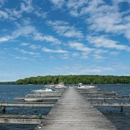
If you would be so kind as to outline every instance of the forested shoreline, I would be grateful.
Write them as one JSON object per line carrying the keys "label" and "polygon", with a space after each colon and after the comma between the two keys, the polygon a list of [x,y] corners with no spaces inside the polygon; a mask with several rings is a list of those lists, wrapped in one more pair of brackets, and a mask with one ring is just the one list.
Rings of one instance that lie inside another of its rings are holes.
{"label": "forested shoreline", "polygon": [[130,84],[130,76],[121,76],[105,75],[107,76],[103,75],[46,75],[48,76],[43,76],[31,77],[17,80],[16,83],[16,84],[20,85],[21,84],[57,84],[63,82],[65,84],[76,84],[80,83],[87,84]]}
{"label": "forested shoreline", "polygon": [[0,85],[15,85],[17,83],[14,81],[10,81],[6,82],[7,81],[4,82],[0,82]]}

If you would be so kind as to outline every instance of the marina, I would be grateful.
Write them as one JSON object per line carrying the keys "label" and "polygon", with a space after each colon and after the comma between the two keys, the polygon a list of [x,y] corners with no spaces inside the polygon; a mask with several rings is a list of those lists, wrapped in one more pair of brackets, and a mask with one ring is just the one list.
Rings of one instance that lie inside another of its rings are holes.
{"label": "marina", "polygon": [[[89,93],[93,94],[97,94],[97,93],[101,94],[105,94],[106,92],[107,91],[97,89],[93,90],[94,89],[85,90],[86,94],[86,98],[84,93],[80,93],[82,92],[78,88],[73,86],[74,87],[70,87],[66,88],[60,96],[56,98],[52,96],[49,96],[49,92],[47,96],[42,97],[44,100],[40,102],[0,102],[0,105],[6,107],[34,107],[45,108],[50,107],[52,108],[50,112],[45,117],[43,114],[41,119],[39,119],[38,115],[30,114],[32,115],[23,115],[17,114],[19,115],[11,114],[2,114],[0,118],[0,123],[13,124],[37,124],[38,126],[34,129],[38,130],[39,129],[51,129],[52,125],[54,130],[59,127],[66,128],[66,126],[74,126],[69,128],[71,129],[75,129],[76,130],[75,126],[79,127],[76,129],[81,130],[79,129],[84,129],[87,127],[91,130],[96,130],[99,126],[100,130],[102,128],[108,130],[111,128],[107,126],[112,125],[111,129],[116,130],[115,126],[97,109],[94,107],[111,107],[116,106],[120,108],[120,112],[123,112],[123,107],[128,106],[130,106],[130,102],[116,102],[112,103],[106,102],[94,102],[86,101],[90,99],[93,100],[98,100],[103,99],[103,100],[107,99],[109,100],[114,99],[112,100],[125,99],[123,98],[129,99],[129,95],[121,96],[117,94],[113,95],[116,92],[107,92],[109,96],[105,96],[97,95],[97,97],[90,95],[89,94]],[[104,127],[99,125],[101,122],[100,123],[92,124],[92,122],[98,121],[98,120],[107,122],[109,125]],[[14,100],[22,100],[25,98],[29,98],[31,97],[21,96],[22,97],[18,96],[14,97]],[[50,102],[49,100],[59,100],[54,102]],[[40,97],[36,97],[35,95],[34,99],[38,98],[42,98]],[[85,118],[82,114],[83,112],[86,116]],[[41,125],[38,125],[40,121]],[[79,124],[82,124],[82,126],[78,125]],[[88,122],[90,123],[88,125],[87,121]],[[76,125],[74,125],[76,123],[78,124]],[[74,103],[77,102],[77,104]],[[76,113],[81,113],[79,114]]]}
{"label": "marina", "polygon": [[87,128],[89,130],[116,130],[115,126],[108,120],[107,119],[103,114],[96,109],[87,101],[86,101],[74,87],[71,87],[67,89],[63,95],[49,113],[46,118],[42,121],[42,125],[40,125],[34,130],[67,130],[65,129],[72,130],[82,130]]}

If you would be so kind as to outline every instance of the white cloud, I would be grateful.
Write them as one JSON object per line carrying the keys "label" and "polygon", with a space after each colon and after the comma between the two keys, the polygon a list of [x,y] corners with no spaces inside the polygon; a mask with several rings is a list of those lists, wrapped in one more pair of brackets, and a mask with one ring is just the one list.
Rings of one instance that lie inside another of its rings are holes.
{"label": "white cloud", "polygon": [[21,49],[18,50],[24,54],[35,55],[39,55],[39,53],[28,51]]}
{"label": "white cloud", "polygon": [[5,8],[5,10],[4,11],[0,11],[1,17],[6,18],[4,19],[8,19],[12,21],[16,21],[17,19],[22,17],[22,15],[24,12],[29,13],[31,13],[34,9],[32,5],[32,0],[25,1],[25,0],[23,2],[23,4],[22,2],[19,10],[15,8],[9,9],[10,8]]}
{"label": "white cloud", "polygon": [[6,12],[0,10],[0,19],[8,19],[9,16],[8,15]]}
{"label": "white cloud", "polygon": [[34,38],[34,40],[38,40],[43,41],[51,42],[55,44],[61,44],[61,40],[60,42],[57,38],[54,38],[54,37],[50,35],[46,35],[44,36],[40,33],[35,33]]}
{"label": "white cloud", "polygon": [[15,48],[13,48],[13,49],[18,51],[24,54],[28,54],[32,56],[32,55],[34,56],[38,56],[41,55],[37,52],[27,51],[23,49]]}
{"label": "white cloud", "polygon": [[114,52],[109,52],[109,54],[113,56],[117,56],[119,53],[120,52],[112,51]]}
{"label": "white cloud", "polygon": [[79,8],[87,4],[88,2],[88,0],[69,0],[67,3],[67,7],[70,8],[78,9]]}
{"label": "white cloud", "polygon": [[35,13],[35,15],[41,18],[46,18],[47,14],[47,12],[39,11],[37,10],[33,13]]}
{"label": "white cloud", "polygon": [[0,11],[0,19],[8,19],[12,21],[18,21],[16,20],[23,18],[24,20],[24,15],[26,12],[26,14],[28,13],[33,15],[37,15],[35,16],[42,18],[46,18],[47,14],[47,12],[44,12],[43,9],[37,6],[35,6],[32,4],[32,0],[24,0],[18,5],[16,6],[20,8],[6,8]]}
{"label": "white cloud", "polygon": [[34,9],[32,5],[32,0],[27,0],[29,1],[24,0],[25,3],[21,3],[21,12],[25,12],[29,13],[33,11]]}
{"label": "white cloud", "polygon": [[111,67],[89,67],[91,68],[87,68],[86,71],[87,72],[91,74],[94,73],[98,73],[98,74],[107,72],[111,72],[115,70]]}
{"label": "white cloud", "polygon": [[125,27],[127,28],[124,33],[125,37],[129,39],[130,41],[130,32],[129,27],[130,29],[130,23],[129,25]]}
{"label": "white cloud", "polygon": [[93,31],[93,33],[102,32],[109,33],[113,33],[117,35],[123,34],[127,39],[130,39],[130,34],[129,36],[130,31],[129,30],[130,27],[129,18],[130,20],[129,15],[130,9],[126,11],[127,10],[120,12],[121,7],[122,8],[119,3],[127,2],[127,3],[130,7],[130,1],[128,0],[120,0],[114,1],[116,0],[111,0],[111,4],[109,4],[103,0],[69,0],[66,4],[66,5],[68,8],[71,15],[78,17],[78,16],[84,19],[86,16],[86,20],[87,24],[89,30]]}
{"label": "white cloud", "polygon": [[28,60],[30,58],[24,57],[19,57],[18,56],[14,57],[14,58],[22,60]]}
{"label": "white cloud", "polygon": [[96,60],[100,60],[104,59],[104,57],[98,54],[95,54],[93,55]]}
{"label": "white cloud", "polygon": [[69,0],[66,5],[69,9],[71,15],[76,17],[80,15],[79,14],[78,9],[79,11],[81,7],[85,6],[88,2],[88,0]]}
{"label": "white cloud", "polygon": [[73,58],[74,57],[78,57],[80,54],[77,52],[73,52],[75,53],[72,53]]}
{"label": "white cloud", "polygon": [[27,37],[31,37],[35,40],[43,41],[50,42],[54,44],[61,44],[61,41],[56,38],[52,37],[54,36],[49,35],[45,35],[45,36],[37,31],[34,26],[26,25],[24,26],[19,26],[18,29],[12,32],[11,36],[7,36],[3,37],[0,38],[0,42],[3,42],[8,41],[12,39],[15,39],[21,36]]}
{"label": "white cloud", "polygon": [[3,4],[4,6],[4,3],[8,0],[0,0],[0,8]]}
{"label": "white cloud", "polygon": [[65,1],[63,0],[50,0],[50,2],[52,2],[56,8],[60,8],[64,5]]}
{"label": "white cloud", "polygon": [[41,47],[42,46],[34,45],[30,45],[30,48],[33,49],[37,49]]}
{"label": "white cloud", "polygon": [[19,45],[24,46],[28,46],[30,44],[28,43],[23,42]]}
{"label": "white cloud", "polygon": [[69,59],[69,54],[67,53],[65,53],[60,56],[61,58],[67,60],[65,59]]}
{"label": "white cloud", "polygon": [[12,39],[12,37],[8,36],[4,36],[6,37],[1,37],[0,40],[0,42],[4,42],[8,41]]}
{"label": "white cloud", "polygon": [[52,53],[67,53],[69,52],[61,49],[56,50],[50,49],[49,49],[45,47],[43,47],[42,50],[43,52]]}
{"label": "white cloud", "polygon": [[89,13],[92,14],[96,13],[97,14],[100,10],[101,9],[101,5],[105,4],[104,3],[103,0],[97,0],[99,1],[91,0],[90,0],[87,5],[88,6],[83,7],[80,12],[80,15],[85,15]]}
{"label": "white cloud", "polygon": [[92,48],[90,48],[85,45],[81,43],[75,42],[69,42],[69,46],[74,49],[88,53],[92,52],[93,51],[95,50]]}
{"label": "white cloud", "polygon": [[0,42],[4,42],[18,38],[19,36],[23,36],[27,37],[29,35],[35,34],[33,33],[36,31],[34,27],[32,26],[22,26],[24,27],[19,27],[17,30],[13,31],[11,35],[10,36],[8,35],[4,37],[2,37],[0,38]]}
{"label": "white cloud", "polygon": [[79,13],[80,16],[86,16],[86,21],[89,26],[88,27],[89,30],[91,30],[96,33],[98,32],[113,33],[117,35],[123,34],[126,38],[130,39],[129,32],[130,25],[129,20],[129,13],[130,9],[126,11],[121,12],[119,11],[121,7],[119,4],[121,2],[128,2],[128,3],[130,7],[130,1],[126,0],[117,0],[119,1],[112,0],[112,4],[110,5],[109,5],[102,0],[97,0],[99,1],[91,0],[93,1],[89,1],[88,5],[85,7],[83,7]]}
{"label": "white cloud", "polygon": [[60,21],[48,21],[48,25],[52,26],[53,28],[56,32],[57,33],[62,36],[69,37],[82,38],[83,37],[83,33],[77,29],[73,26],[70,26],[68,22]]}
{"label": "white cloud", "polygon": [[27,35],[32,34],[36,31],[35,27],[31,26],[27,25],[29,26],[25,26],[21,27],[17,30],[12,33],[13,37],[16,38],[20,36],[29,36]]}
{"label": "white cloud", "polygon": [[130,47],[125,45],[121,45],[117,43],[119,42],[110,39],[104,36],[87,36],[87,41],[88,39],[89,43],[93,43],[96,47],[101,47],[113,49],[121,50],[130,51]]}

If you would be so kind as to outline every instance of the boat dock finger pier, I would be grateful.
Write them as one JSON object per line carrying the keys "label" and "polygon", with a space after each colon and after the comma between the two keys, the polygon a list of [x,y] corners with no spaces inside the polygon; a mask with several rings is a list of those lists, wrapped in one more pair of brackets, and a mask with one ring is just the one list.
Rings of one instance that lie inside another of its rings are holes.
{"label": "boat dock finger pier", "polygon": [[[14,114],[16,115],[8,114],[4,114],[0,115],[0,123],[7,123],[5,124],[9,123],[12,124],[10,123],[15,124],[13,123],[18,124],[39,124],[40,123],[40,119],[39,119],[38,115],[18,115]],[[43,119],[46,117],[44,116],[40,117]]]}
{"label": "boat dock finger pier", "polygon": [[73,87],[68,87],[70,88],[66,89],[62,96],[51,110],[44,120],[42,120],[42,124],[37,126],[35,129],[36,130],[117,130],[113,124],[99,111],[91,105],[91,103],[86,100],[78,91],[77,89]]}
{"label": "boat dock finger pier", "polygon": [[[35,124],[39,125],[34,129],[37,130],[117,130],[115,126],[98,110],[93,106],[117,106],[121,108],[120,112],[123,112],[123,106],[130,106],[130,101],[126,102],[121,102],[120,99],[124,99],[125,98],[130,99],[130,95],[120,96],[117,93],[113,92],[109,92],[95,88],[90,89],[86,88],[79,88],[72,86],[74,87],[68,87],[62,91],[62,93],[58,92],[58,96],[56,92],[51,94],[51,92],[43,94],[39,96],[39,94],[32,94],[28,96],[22,97],[15,97],[15,99],[22,100],[25,102],[0,102],[0,106],[2,107],[3,114],[0,115],[0,123],[24,124]],[[46,116],[39,114],[41,116],[35,115],[21,115],[5,114],[6,112],[6,107],[40,107],[44,109],[44,107],[50,107],[52,108],[48,115]],[[115,100],[115,102],[105,102],[108,100]],[[91,103],[89,99],[93,101]]]}

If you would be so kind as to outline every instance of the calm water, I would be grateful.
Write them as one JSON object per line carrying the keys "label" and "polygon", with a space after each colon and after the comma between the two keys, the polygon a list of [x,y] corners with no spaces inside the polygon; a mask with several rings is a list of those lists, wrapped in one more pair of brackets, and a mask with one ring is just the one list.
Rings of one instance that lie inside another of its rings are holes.
{"label": "calm water", "polygon": [[[118,129],[119,130],[130,130],[130,107],[125,107],[123,113],[120,112],[120,108],[118,107],[96,107],[115,125]],[[32,91],[30,90],[40,89],[44,87],[41,85],[0,85],[0,101],[9,101],[20,102],[20,100],[14,100],[14,97],[17,96],[24,96],[29,93]],[[47,115],[50,110],[50,108],[45,108],[21,107],[7,107],[6,110],[7,112],[5,113],[10,114],[23,114],[28,115],[32,114],[36,115],[40,114]],[[126,95],[130,94],[130,85],[100,85],[96,86],[98,87],[105,90],[110,91],[114,91],[118,93],[120,95]],[[38,125],[25,125],[7,124],[0,124],[0,130],[32,130]],[[124,100],[122,101],[126,101],[128,100]],[[1,112],[0,110],[0,114],[2,114]],[[109,100],[108,100],[109,102],[111,101]]]}
{"label": "calm water", "polygon": [[[39,89],[43,88],[43,85],[0,85],[0,101],[6,101],[17,102],[21,102],[21,100],[15,100],[14,97],[19,96],[24,96],[29,93],[31,93],[31,90]],[[36,108],[30,107],[6,107],[6,113],[9,114],[19,114],[30,115],[34,114],[32,115],[37,115],[41,114],[44,115],[48,114],[48,113],[50,110],[50,108],[42,108],[34,107]],[[29,125],[7,124],[0,124],[0,130],[32,130],[38,125]],[[2,114],[1,112],[0,110],[0,114]]]}

